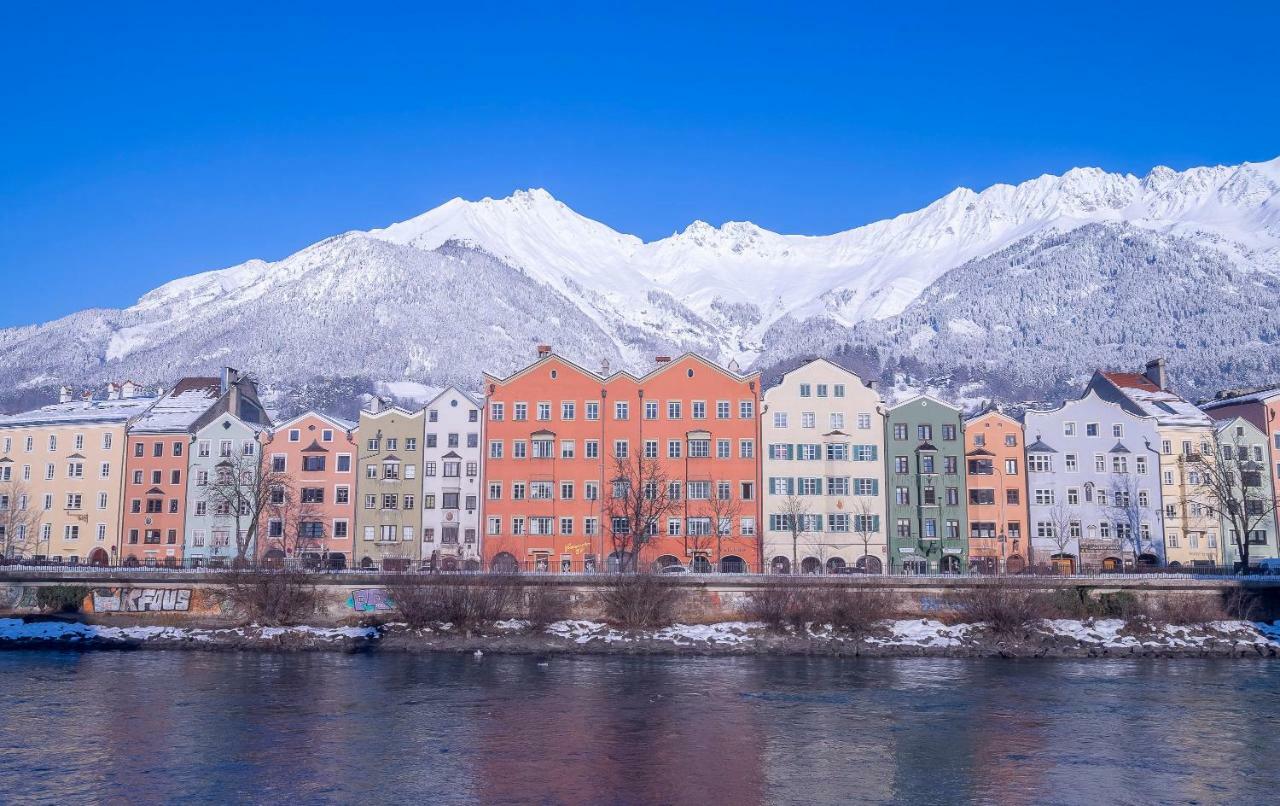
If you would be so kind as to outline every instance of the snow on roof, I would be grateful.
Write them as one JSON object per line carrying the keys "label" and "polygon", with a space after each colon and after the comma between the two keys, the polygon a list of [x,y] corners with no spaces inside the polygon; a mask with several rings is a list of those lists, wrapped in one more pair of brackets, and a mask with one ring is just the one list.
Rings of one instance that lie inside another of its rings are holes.
{"label": "snow on roof", "polygon": [[1171,426],[1209,426],[1212,422],[1211,418],[1195,405],[1173,392],[1161,389],[1142,374],[1126,372],[1102,372],[1103,376],[1114,385],[1147,416],[1154,417],[1158,425]]}
{"label": "snow on roof", "polygon": [[0,417],[0,428],[9,428],[52,425],[91,425],[123,423],[143,413],[157,400],[153,397],[136,397],[124,399],[92,399],[53,404],[34,410]]}
{"label": "snow on roof", "polygon": [[1280,386],[1271,386],[1264,388],[1238,392],[1238,393],[1204,401],[1201,405],[1207,410],[1226,406],[1247,403],[1266,402],[1280,394]]}
{"label": "snow on roof", "polygon": [[174,388],[159,399],[152,408],[131,425],[131,430],[138,432],[176,432],[185,431],[221,397],[221,384],[219,378],[205,377],[188,377],[179,381]]}

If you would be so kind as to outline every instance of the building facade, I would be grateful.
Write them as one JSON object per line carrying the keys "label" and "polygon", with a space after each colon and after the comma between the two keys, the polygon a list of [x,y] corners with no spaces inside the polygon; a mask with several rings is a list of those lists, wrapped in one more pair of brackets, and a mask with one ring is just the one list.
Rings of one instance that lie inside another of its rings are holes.
{"label": "building facade", "polygon": [[[1251,422],[1238,416],[1217,423],[1218,460],[1234,471],[1241,484],[1249,485],[1249,491],[1241,490],[1238,498],[1244,505],[1252,526],[1246,535],[1249,565],[1254,566],[1261,560],[1280,556],[1274,517],[1261,517],[1266,511],[1274,512],[1276,507],[1276,487],[1268,472],[1267,457],[1268,441],[1266,435]],[[1240,551],[1237,545],[1237,528],[1225,515],[1221,520],[1224,564],[1233,566],[1241,561]],[[1256,513],[1249,513],[1252,507],[1257,507]]]}
{"label": "building facade", "polygon": [[[759,390],[757,373],[742,375],[689,353],[673,360],[660,357],[655,368],[644,376],[593,373],[541,347],[536,362],[507,378],[485,376],[483,538],[486,568],[589,572],[610,568],[681,564],[699,571],[739,571],[759,568]],[[649,500],[660,501],[645,512],[651,524],[633,524],[620,508],[641,486]],[[634,538],[632,527],[645,530],[641,540]]]}
{"label": "building facade", "polygon": [[1163,507],[1161,513],[1165,544],[1165,559],[1170,566],[1214,566],[1222,561],[1219,518],[1197,499],[1198,485],[1191,480],[1202,455],[1211,457],[1215,430],[1212,419],[1193,404],[1171,391],[1164,359],[1149,361],[1143,373],[1098,371],[1094,374],[1087,388],[1103,399],[1116,403],[1130,413],[1155,419],[1160,440],[1160,478]]}
{"label": "building facade", "polygon": [[966,518],[966,489],[962,414],[960,409],[926,395],[911,399],[889,409],[886,418],[885,456],[888,499],[889,569],[891,573],[960,573],[968,568],[967,536],[962,525]]}
{"label": "building facade", "polygon": [[266,560],[291,560],[328,568],[343,568],[348,564],[352,551],[357,490],[356,459],[358,452],[358,424],[310,410],[262,432],[263,472],[268,474],[273,486],[287,487],[286,495],[274,494],[277,502],[263,510],[267,523],[258,553]]}
{"label": "building facade", "polygon": [[219,377],[189,377],[181,380],[145,413],[130,423],[125,461],[125,495],[122,562],[127,565],[182,565],[184,558],[188,455],[195,423],[215,405],[223,393]]}
{"label": "building facade", "polygon": [[1084,396],[1048,411],[1028,411],[1025,418],[1027,480],[1033,561],[1038,566],[1071,574],[1079,571],[1116,570],[1137,563],[1155,565],[1162,564],[1164,542],[1161,517],[1159,436],[1154,418],[1137,416],[1089,391]]}
{"label": "building facade", "polygon": [[422,503],[422,558],[440,570],[478,570],[481,564],[480,527],[480,467],[481,405],[468,395],[450,386],[427,404],[423,454]]}
{"label": "building facade", "polygon": [[[1280,385],[1260,389],[1240,391],[1234,390],[1220,393],[1212,400],[1201,403],[1200,407],[1216,420],[1223,420],[1238,416],[1247,420],[1266,436],[1268,473],[1273,489],[1280,490]],[[1280,533],[1280,511],[1276,511],[1277,533]]]}
{"label": "building facade", "polygon": [[815,359],[785,374],[779,383],[764,392],[762,412],[762,487],[764,507],[764,556],[772,573],[830,573],[850,565],[866,573],[882,573],[887,562],[884,450],[884,404],[877,392],[853,373],[825,359]]}
{"label": "building facade", "polygon": [[964,427],[969,569],[977,573],[1019,573],[1027,568],[1029,555],[1026,475],[1023,464],[1025,453],[1023,424],[993,408],[967,420]]}
{"label": "building facade", "polygon": [[[256,547],[261,537],[260,508],[261,453],[259,439],[267,425],[247,422],[228,411],[223,411],[195,429],[193,442],[188,454],[186,509],[183,553],[186,564],[224,566],[240,560],[251,561],[256,557]],[[133,542],[136,536],[130,533],[128,550],[146,550]]]}
{"label": "building facade", "polygon": [[127,425],[150,407],[157,399],[130,382],[109,385],[98,397],[87,391],[77,397],[69,387],[62,388],[59,403],[23,413],[0,417],[0,524],[3,528],[0,545],[9,557],[33,558],[44,561],[106,565],[119,562]]}
{"label": "building facade", "polygon": [[423,462],[424,410],[409,411],[375,397],[361,412],[359,423],[359,452],[357,460],[358,492],[354,554],[360,567],[400,571],[418,567],[423,557],[422,511],[419,506],[423,485],[419,473]]}

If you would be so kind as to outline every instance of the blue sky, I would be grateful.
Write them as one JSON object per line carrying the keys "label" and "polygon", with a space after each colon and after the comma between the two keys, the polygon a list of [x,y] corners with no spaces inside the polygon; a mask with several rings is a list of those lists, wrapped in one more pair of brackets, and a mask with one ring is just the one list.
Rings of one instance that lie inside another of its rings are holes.
{"label": "blue sky", "polygon": [[1180,168],[1280,156],[1280,78],[1273,46],[1280,4],[1051,4],[878,4],[884,7],[743,4],[502,4],[298,5],[291,11],[220,2],[216,12],[175,11],[173,4],[4,4],[0,17],[0,327],[44,320],[90,306],[124,306],[165,280],[258,257],[275,260],[328,235],[403,220],[453,197],[503,196],[518,188],[542,186],[582,213],[650,240],[681,229],[692,220],[750,220],[780,232],[827,233],[917,208],[960,185],[978,188],[1084,165],[1141,173],[1157,163]]}

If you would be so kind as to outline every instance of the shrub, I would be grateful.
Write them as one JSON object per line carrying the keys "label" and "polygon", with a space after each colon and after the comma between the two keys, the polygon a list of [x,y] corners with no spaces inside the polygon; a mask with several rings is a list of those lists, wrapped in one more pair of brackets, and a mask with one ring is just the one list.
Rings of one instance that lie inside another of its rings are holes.
{"label": "shrub", "polygon": [[611,621],[622,626],[633,627],[665,626],[673,622],[676,609],[684,595],[684,590],[671,580],[649,573],[614,575],[604,585],[599,594],[606,616]]}
{"label": "shrub", "polygon": [[791,624],[797,596],[800,593],[794,586],[771,584],[753,590],[748,596],[745,604],[742,609],[744,616],[753,621],[761,622],[775,630],[781,630],[784,625]]}
{"label": "shrub", "polygon": [[509,577],[471,578],[418,578],[408,577],[386,588],[395,609],[411,627],[422,627],[436,624],[449,623],[459,630],[468,631],[507,617],[513,612],[520,590],[518,581]]}
{"label": "shrub", "polygon": [[1070,588],[1057,588],[1041,596],[1041,602],[1044,618],[1078,619],[1082,620],[1100,615],[1102,611],[1100,604],[1090,596],[1088,589],[1077,587]]}
{"label": "shrub", "polygon": [[37,588],[37,604],[42,611],[56,613],[80,613],[85,599],[91,591],[88,587],[76,585],[54,585]]}
{"label": "shrub", "polygon": [[1136,621],[1149,618],[1150,609],[1146,602],[1130,592],[1122,591],[1102,594],[1098,598],[1098,616],[1105,618],[1115,618]]}
{"label": "shrub", "polygon": [[1167,595],[1151,603],[1147,609],[1146,618],[1154,623],[1182,626],[1199,626],[1225,619],[1227,614],[1220,600],[1214,596],[1190,594]]}
{"label": "shrub", "polygon": [[1242,588],[1236,587],[1230,590],[1226,596],[1223,604],[1226,614],[1231,618],[1249,621],[1258,620],[1261,612],[1261,605],[1257,595]]}
{"label": "shrub", "polygon": [[271,626],[300,624],[315,613],[319,598],[314,578],[302,572],[293,570],[235,569],[219,576],[221,584],[211,592],[215,600],[255,623]]}
{"label": "shrub", "polygon": [[533,627],[542,628],[550,624],[567,619],[570,614],[570,602],[568,596],[564,593],[553,589],[545,585],[534,585],[526,592],[524,617],[530,622]]}
{"label": "shrub", "polygon": [[959,592],[952,598],[952,605],[972,621],[985,623],[993,632],[1002,635],[1013,635],[1021,632],[1030,624],[1044,617],[1047,610],[1042,592],[1024,585],[1008,582],[977,587]]}
{"label": "shrub", "polygon": [[889,617],[894,610],[894,596],[890,591],[860,586],[831,588],[823,592],[820,602],[820,621],[830,624],[833,629],[858,635],[866,634],[877,623]]}

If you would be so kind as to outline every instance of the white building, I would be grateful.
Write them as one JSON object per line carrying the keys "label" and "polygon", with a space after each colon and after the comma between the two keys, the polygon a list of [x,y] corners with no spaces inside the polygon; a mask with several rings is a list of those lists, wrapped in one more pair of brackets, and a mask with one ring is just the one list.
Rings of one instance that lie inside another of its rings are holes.
{"label": "white building", "polygon": [[[796,565],[804,573],[832,572],[851,565],[875,574],[884,570],[886,560],[885,517],[884,405],[877,391],[853,373],[825,359],[815,359],[784,375],[780,383],[764,392],[762,413],[763,471],[765,523],[764,556],[772,573],[790,573]],[[793,556],[793,532],[789,525],[791,516],[800,510],[801,530]]]}
{"label": "white building", "polygon": [[450,386],[427,404],[423,463],[422,516],[422,561],[442,570],[479,569],[481,558],[479,521],[481,405],[470,396]]}

